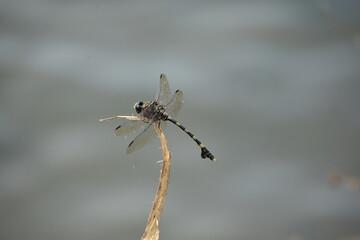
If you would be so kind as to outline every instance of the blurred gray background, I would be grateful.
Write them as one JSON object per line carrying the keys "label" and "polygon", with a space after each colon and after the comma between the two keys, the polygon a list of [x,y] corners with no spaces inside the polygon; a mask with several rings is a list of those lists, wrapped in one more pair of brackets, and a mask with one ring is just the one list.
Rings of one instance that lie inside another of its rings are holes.
{"label": "blurred gray background", "polygon": [[126,155],[126,147],[134,136],[114,137],[113,130],[121,121],[99,123],[98,118],[132,114],[135,100],[153,100],[161,73],[167,74],[172,90],[184,90],[184,106],[176,118],[201,140],[219,160],[216,164],[200,158],[200,151],[194,142],[179,129],[169,124],[165,132],[172,154],[172,168],[170,185],[160,226],[160,239],[220,239],[359,240],[360,234],[360,3],[356,1],[331,0],[315,1],[144,1],[129,1],[3,0],[0,4],[0,152],[0,239],[9,240],[38,239],[87,239],[139,239],[143,233],[158,182],[161,154],[159,139],[130,155]]}

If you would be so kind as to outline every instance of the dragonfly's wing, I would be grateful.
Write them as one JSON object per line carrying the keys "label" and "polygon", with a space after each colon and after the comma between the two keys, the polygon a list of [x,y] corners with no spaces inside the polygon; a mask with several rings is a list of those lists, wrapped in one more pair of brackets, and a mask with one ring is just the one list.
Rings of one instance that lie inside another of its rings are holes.
{"label": "dragonfly's wing", "polygon": [[[153,121],[146,126],[146,127],[129,145],[127,149],[127,154],[131,153],[141,148],[147,144],[157,136],[157,133],[153,125]],[[161,128],[165,128],[166,124],[165,122],[161,122]]]}
{"label": "dragonfly's wing", "polygon": [[178,113],[181,108],[183,104],[183,93],[181,90],[177,90],[170,101],[165,107],[166,111],[166,113],[170,115],[170,117],[175,117],[177,113]]}
{"label": "dragonfly's wing", "polygon": [[167,78],[165,74],[161,74],[160,77],[160,82],[159,89],[158,89],[155,97],[155,101],[163,105],[167,104],[170,100],[171,96],[170,96],[171,94],[169,84]]}
{"label": "dragonfly's wing", "polygon": [[149,123],[139,120],[126,120],[122,125],[118,126],[115,130],[115,135],[118,136],[125,135],[131,133],[133,133],[143,127]]}

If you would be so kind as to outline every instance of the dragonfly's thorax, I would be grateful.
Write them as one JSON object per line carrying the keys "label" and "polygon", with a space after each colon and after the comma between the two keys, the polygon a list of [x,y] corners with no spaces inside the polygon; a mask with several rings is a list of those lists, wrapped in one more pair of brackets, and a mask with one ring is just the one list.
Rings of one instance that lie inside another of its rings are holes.
{"label": "dragonfly's thorax", "polygon": [[134,107],[137,113],[144,117],[145,118],[153,120],[166,120],[167,116],[168,117],[163,106],[158,103],[154,101],[150,102],[140,102],[136,103]]}

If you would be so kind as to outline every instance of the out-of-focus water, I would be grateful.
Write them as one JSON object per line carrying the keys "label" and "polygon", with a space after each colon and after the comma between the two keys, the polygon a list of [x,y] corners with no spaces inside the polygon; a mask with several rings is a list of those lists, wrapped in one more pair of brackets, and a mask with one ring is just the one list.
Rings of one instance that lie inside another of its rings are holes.
{"label": "out-of-focus water", "polygon": [[160,167],[156,162],[162,157],[158,140],[130,155],[125,155],[126,148],[133,136],[122,138],[113,136],[113,130],[120,122],[99,123],[99,118],[132,113],[135,100],[153,100],[161,72],[167,74],[172,90],[183,89],[185,103],[177,119],[198,136],[219,160],[216,164],[200,158],[200,150],[183,132],[168,123],[166,134],[172,154],[172,175],[160,228],[161,239],[296,239],[351,240],[360,239],[360,14],[358,1],[155,1],[32,1],[8,1],[0,2],[0,151],[0,240],[38,239],[139,239],[143,232],[156,189]]}

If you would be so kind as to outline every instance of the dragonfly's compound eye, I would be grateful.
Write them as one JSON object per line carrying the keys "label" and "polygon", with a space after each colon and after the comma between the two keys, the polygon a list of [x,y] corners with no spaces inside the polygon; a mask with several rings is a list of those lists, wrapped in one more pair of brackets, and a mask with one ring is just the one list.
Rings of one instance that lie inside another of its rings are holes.
{"label": "dragonfly's compound eye", "polygon": [[139,102],[137,103],[136,103],[134,107],[136,111],[138,114],[141,113],[141,112],[143,108],[143,102]]}

